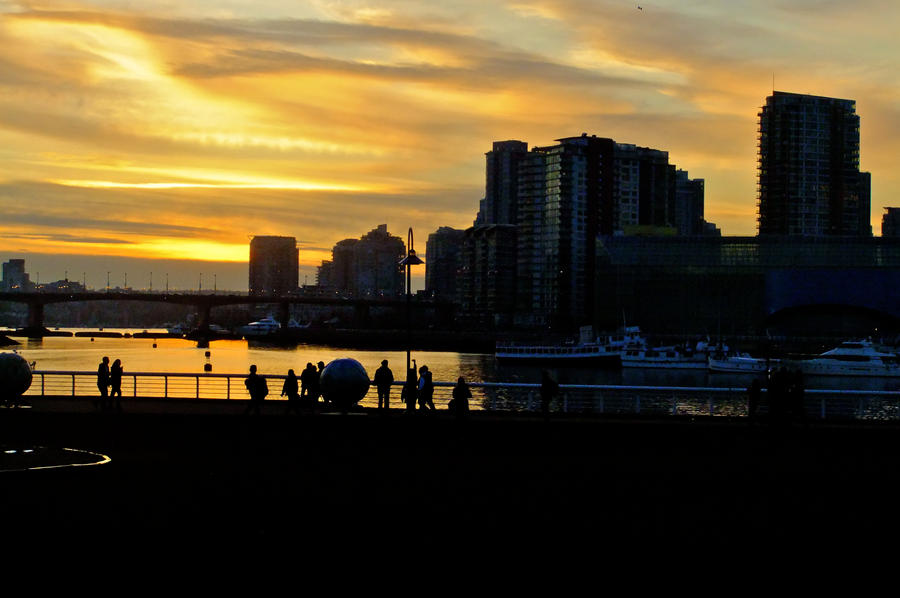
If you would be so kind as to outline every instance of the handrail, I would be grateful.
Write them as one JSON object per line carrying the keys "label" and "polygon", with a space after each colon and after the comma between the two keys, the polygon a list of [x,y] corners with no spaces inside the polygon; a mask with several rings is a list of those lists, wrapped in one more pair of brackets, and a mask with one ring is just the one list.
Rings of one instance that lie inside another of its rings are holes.
{"label": "handrail", "polygon": [[[551,406],[554,411],[593,414],[746,416],[748,409],[746,388],[692,386],[691,387],[560,384],[558,396]],[[242,400],[249,398],[243,383],[246,373],[124,372],[123,377],[123,400],[142,398],[177,400],[235,399]],[[817,418],[900,419],[900,391],[821,389],[810,389],[803,392],[806,413]],[[469,406],[474,410],[513,411],[537,411],[541,405],[539,383],[471,382],[472,398]],[[50,370],[35,370],[32,375],[41,382],[33,381],[25,397],[52,397],[97,398],[96,371]],[[435,382],[434,405],[444,409],[452,397],[453,382]],[[377,406],[377,392],[373,383],[361,405]],[[286,379],[285,374],[260,374],[264,379],[276,381]],[[271,388],[267,400],[279,400],[280,388]],[[401,408],[399,392],[392,391],[391,404]],[[396,389],[404,385],[404,381],[396,381],[391,385]],[[232,385],[232,380],[239,380],[240,384]]]}

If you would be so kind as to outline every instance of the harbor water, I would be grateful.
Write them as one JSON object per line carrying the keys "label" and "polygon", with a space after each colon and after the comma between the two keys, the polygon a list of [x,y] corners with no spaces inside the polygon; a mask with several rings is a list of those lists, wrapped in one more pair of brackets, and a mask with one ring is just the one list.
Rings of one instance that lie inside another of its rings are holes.
{"label": "harbor water", "polygon": [[[403,380],[406,352],[361,350],[312,345],[281,346],[243,340],[220,340],[211,342],[208,348],[198,347],[195,341],[172,338],[118,338],[74,336],[37,339],[18,338],[21,344],[5,350],[15,350],[34,366],[36,371],[94,371],[103,356],[121,360],[125,372],[203,373],[208,363],[211,373],[243,374],[254,363],[261,374],[284,375],[290,368],[299,374],[307,364],[347,357],[358,360],[372,377],[382,360],[387,359],[397,381]],[[561,384],[745,388],[753,381],[754,375],[713,373],[702,370],[678,370],[631,368],[590,368],[549,368]],[[428,365],[436,382],[455,382],[461,375],[469,382],[536,383],[540,381],[541,368],[533,366],[498,366],[492,354],[412,351],[412,357],[419,366]],[[809,377],[803,381],[808,389],[900,391],[900,379],[869,377]],[[131,335],[145,331],[132,329],[104,329],[104,331]],[[63,331],[90,334],[91,329],[67,328]],[[162,335],[166,331],[149,329]]]}

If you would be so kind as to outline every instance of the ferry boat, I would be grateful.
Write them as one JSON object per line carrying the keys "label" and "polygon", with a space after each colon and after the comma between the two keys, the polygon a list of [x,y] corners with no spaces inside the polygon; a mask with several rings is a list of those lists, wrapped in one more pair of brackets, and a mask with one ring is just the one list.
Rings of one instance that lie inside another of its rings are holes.
{"label": "ferry boat", "polygon": [[279,331],[281,327],[280,323],[271,316],[267,316],[261,320],[253,322],[239,328],[238,331],[246,338],[267,336],[275,333]]}
{"label": "ferry boat", "polygon": [[900,377],[900,359],[896,353],[880,351],[870,339],[862,340],[845,341],[835,348],[825,352],[814,358],[794,361],[790,365],[799,368],[804,375],[827,376],[861,376],[884,377]]}
{"label": "ferry boat", "polygon": [[591,339],[592,327],[586,326],[581,329],[579,342],[551,345],[504,343],[497,343],[495,357],[499,363],[529,365],[545,365],[551,367],[597,365],[618,366],[622,352],[627,345],[644,342],[637,327],[626,328],[619,334]]}
{"label": "ferry boat", "polygon": [[555,345],[530,345],[498,344],[495,355],[499,363],[534,364],[552,366],[572,366],[614,364],[619,360],[620,352],[616,350],[609,351],[606,346],[591,343],[589,344]]}
{"label": "ferry boat", "polygon": [[707,369],[710,355],[727,353],[728,348],[724,346],[714,346],[701,340],[692,348],[684,346],[671,346],[649,347],[645,345],[634,345],[628,346],[622,351],[621,362],[623,368],[656,368],[679,369]]}
{"label": "ferry boat", "polygon": [[709,356],[708,369],[713,372],[758,374],[767,372],[771,369],[779,367],[781,362],[777,359],[754,358],[747,354],[739,354],[741,355],[719,356]]}

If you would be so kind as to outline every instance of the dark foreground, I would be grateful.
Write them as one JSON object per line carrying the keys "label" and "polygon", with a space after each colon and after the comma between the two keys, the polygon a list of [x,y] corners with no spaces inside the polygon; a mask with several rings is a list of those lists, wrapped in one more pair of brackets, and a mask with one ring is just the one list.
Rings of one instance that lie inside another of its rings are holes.
{"label": "dark foreground", "polygon": [[557,418],[547,423],[535,417],[476,414],[463,423],[440,414],[431,417],[379,416],[374,413],[283,417],[281,405],[267,404],[268,412],[258,417],[240,416],[244,403],[127,404],[124,413],[94,413],[88,405],[45,401],[28,410],[0,410],[0,443],[6,447],[44,446],[89,449],[112,457],[106,466],[0,473],[0,506],[5,514],[5,538],[29,538],[53,547],[99,539],[113,547],[170,545],[233,546],[232,542],[288,542],[309,547],[347,543],[375,548],[384,542],[412,542],[414,546],[463,541],[474,558],[494,544],[596,550],[627,546],[759,544],[811,544],[873,539],[896,532],[900,444],[896,425],[793,425],[777,428],[735,420],[634,420]]}

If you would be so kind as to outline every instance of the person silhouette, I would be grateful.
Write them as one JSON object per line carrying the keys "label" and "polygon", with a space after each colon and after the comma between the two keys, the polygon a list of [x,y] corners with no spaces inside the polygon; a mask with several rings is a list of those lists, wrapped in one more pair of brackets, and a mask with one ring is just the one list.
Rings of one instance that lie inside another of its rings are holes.
{"label": "person silhouette", "polygon": [[113,408],[113,402],[115,399],[115,408],[119,411],[121,411],[121,403],[122,393],[121,388],[123,372],[123,368],[119,359],[116,359],[113,363],[110,370],[110,384],[109,407]]}
{"label": "person silhouette", "polygon": [[401,399],[406,403],[406,413],[410,414],[414,413],[417,400],[417,384],[416,363],[414,359],[412,362],[412,367],[407,370],[407,374],[406,381],[402,390]]}
{"label": "person silhouette", "polygon": [[315,373],[316,375],[311,378],[313,385],[311,389],[312,397],[314,403],[317,403],[320,395],[322,396],[323,402],[328,404],[328,399],[323,395],[321,395],[321,385],[320,384],[322,372],[326,366],[322,360],[317,363],[318,369]]}
{"label": "person silhouette", "polygon": [[551,376],[549,371],[545,369],[542,372],[542,377],[540,390],[541,400],[541,408],[542,414],[545,420],[549,419],[549,411],[550,405],[553,399],[557,394],[559,390],[559,385]]}
{"label": "person silhouette", "polygon": [[97,374],[97,386],[100,393],[100,397],[99,402],[95,402],[95,406],[101,409],[105,409],[107,404],[109,386],[110,384],[110,379],[109,358],[105,355],[99,364]]}
{"label": "person silhouette", "polygon": [[252,410],[259,416],[261,413],[261,404],[268,392],[268,388],[265,378],[257,374],[257,365],[251,365],[248,376],[244,382],[250,396],[250,401],[243,414],[248,415]]}
{"label": "person silhouette", "polygon": [[472,396],[470,389],[465,381],[464,377],[460,376],[452,392],[452,399],[447,407],[459,418],[466,418],[469,410],[469,400]]}
{"label": "person silhouette", "polygon": [[378,394],[378,409],[387,411],[389,408],[389,398],[391,385],[394,381],[393,373],[388,367],[388,360],[382,360],[381,365],[376,371],[374,377],[374,382],[376,386]]}
{"label": "person silhouette", "polygon": [[316,370],[312,363],[308,362],[305,368],[301,373],[300,378],[300,384],[301,388],[300,393],[300,397],[312,402],[312,389],[315,383],[312,378],[318,375]]}
{"label": "person silhouette", "polygon": [[433,397],[434,387],[431,373],[426,364],[419,368],[418,396],[419,410],[429,410],[434,411],[435,407],[433,403]]}
{"label": "person silhouette", "polygon": [[289,369],[281,391],[281,397],[287,396],[288,404],[285,412],[285,416],[292,411],[299,413],[299,404],[301,401],[300,395],[298,393],[298,380],[293,369]]}

